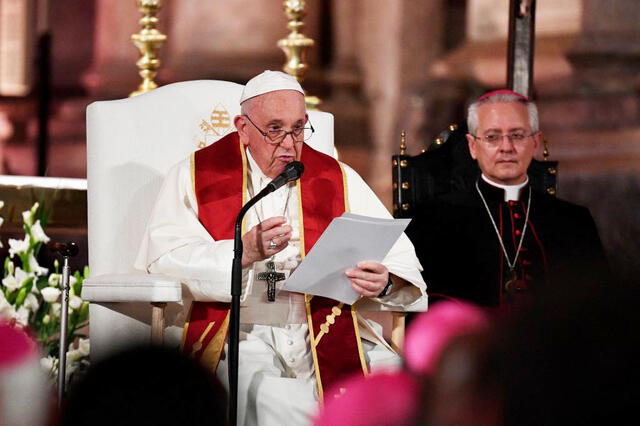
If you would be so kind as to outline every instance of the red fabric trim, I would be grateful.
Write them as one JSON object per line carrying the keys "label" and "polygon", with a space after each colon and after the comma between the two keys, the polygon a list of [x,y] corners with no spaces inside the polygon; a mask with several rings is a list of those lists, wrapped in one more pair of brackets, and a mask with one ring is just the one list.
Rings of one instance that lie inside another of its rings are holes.
{"label": "red fabric trim", "polygon": [[540,249],[543,263],[545,271],[545,273],[548,273],[548,261],[546,252],[543,245],[531,220],[529,220],[528,225]]}
{"label": "red fabric trim", "polygon": [[[243,180],[244,171],[243,167],[238,134],[234,132],[211,145],[194,153],[194,177],[195,192],[198,205],[198,216],[200,221],[215,240],[232,239],[233,235],[236,216],[242,206]],[[230,303],[212,302],[193,302],[189,316],[183,343],[183,352],[188,355],[192,354],[194,345],[201,337],[206,328],[210,323],[215,321],[214,327],[209,332],[202,342],[202,348],[193,355],[197,359],[201,358],[208,343],[219,333],[224,333],[225,340],[228,330],[227,326],[221,328],[230,309]],[[220,353],[212,361],[214,365],[209,366],[213,371],[217,367]]]}
{"label": "red fabric trim", "polygon": [[[342,171],[336,160],[304,145],[301,157],[306,170],[301,179],[301,192],[305,239],[305,254],[309,252],[331,221],[345,212],[345,190]],[[316,348],[317,362],[316,367],[321,374],[322,388],[326,389],[345,376],[356,372],[365,373],[362,368],[358,343],[350,305],[343,305],[341,314],[333,316],[335,322],[329,325],[329,333],[324,334]],[[314,295],[311,301],[311,325],[314,337],[319,335],[321,325],[325,323],[338,302],[334,300]]]}
{"label": "red fabric trim", "polygon": [[[183,344],[183,353],[199,361],[207,346],[219,332],[224,332],[226,337],[227,328],[221,328],[229,311],[229,304],[216,302],[193,302],[192,304],[188,324],[185,331],[185,336]],[[194,352],[194,344],[200,340],[207,327],[213,322],[215,323],[202,340],[200,349]]]}
{"label": "red fabric trim", "polygon": [[233,239],[234,227],[236,216],[242,206],[243,176],[242,158],[239,149],[239,138],[237,132],[233,132],[215,143],[195,153],[195,191],[198,204],[198,218],[215,240]]}

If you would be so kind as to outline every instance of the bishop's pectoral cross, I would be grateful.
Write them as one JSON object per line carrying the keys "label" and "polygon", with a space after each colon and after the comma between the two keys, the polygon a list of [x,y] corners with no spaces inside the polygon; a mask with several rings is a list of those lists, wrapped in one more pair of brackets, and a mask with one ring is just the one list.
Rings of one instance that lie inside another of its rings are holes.
{"label": "bishop's pectoral cross", "polygon": [[279,281],[285,280],[285,274],[281,272],[275,271],[275,264],[273,261],[269,261],[266,263],[267,271],[259,273],[257,279],[260,281],[267,281],[267,298],[269,302],[274,302],[276,298],[275,299],[276,283]]}

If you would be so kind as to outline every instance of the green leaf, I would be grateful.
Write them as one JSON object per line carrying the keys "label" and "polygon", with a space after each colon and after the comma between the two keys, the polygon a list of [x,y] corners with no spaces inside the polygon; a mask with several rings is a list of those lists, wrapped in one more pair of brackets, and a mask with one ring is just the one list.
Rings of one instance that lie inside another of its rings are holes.
{"label": "green leaf", "polygon": [[79,311],[80,318],[80,322],[83,322],[87,320],[88,319],[89,311],[89,302],[84,301],[81,306],[80,310]]}
{"label": "green leaf", "polygon": [[21,306],[24,302],[28,293],[28,292],[27,288],[23,287],[19,290],[15,303],[15,307],[17,308]]}
{"label": "green leaf", "polygon": [[24,281],[21,287],[27,289],[27,291],[30,291],[33,285],[33,280],[34,282],[35,277],[31,276],[24,280]]}
{"label": "green leaf", "polygon": [[40,290],[48,286],[48,276],[45,275],[38,278],[36,286],[37,286],[38,290]]}
{"label": "green leaf", "polygon": [[34,256],[38,257],[37,256],[42,246],[42,242],[37,242],[34,246],[33,248]]}
{"label": "green leaf", "polygon": [[82,287],[82,283],[83,279],[79,271],[75,271],[73,275],[76,280],[75,285],[74,283],[73,288],[74,294],[80,296]]}
{"label": "green leaf", "polygon": [[21,263],[22,269],[26,272],[32,272],[30,269],[30,267],[28,261],[28,252],[24,253],[20,253],[19,255]]}

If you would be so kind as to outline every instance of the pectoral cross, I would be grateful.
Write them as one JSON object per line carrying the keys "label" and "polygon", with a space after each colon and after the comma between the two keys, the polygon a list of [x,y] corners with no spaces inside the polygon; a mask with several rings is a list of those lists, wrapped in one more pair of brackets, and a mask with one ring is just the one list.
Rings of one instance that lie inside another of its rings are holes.
{"label": "pectoral cross", "polygon": [[259,273],[257,279],[260,281],[267,281],[267,300],[270,302],[274,302],[276,298],[275,297],[276,283],[279,281],[285,280],[285,274],[281,272],[275,271],[275,265],[273,261],[269,261],[266,263],[267,271]]}

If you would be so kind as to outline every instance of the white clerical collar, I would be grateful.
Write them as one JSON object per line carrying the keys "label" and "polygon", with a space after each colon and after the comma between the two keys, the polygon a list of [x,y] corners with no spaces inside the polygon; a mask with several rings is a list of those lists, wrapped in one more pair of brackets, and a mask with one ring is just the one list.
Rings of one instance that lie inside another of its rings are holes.
{"label": "white clerical collar", "polygon": [[270,181],[270,179],[264,174],[259,166],[252,156],[250,152],[250,148],[247,148],[245,152],[246,152],[246,156],[248,161],[248,168],[252,175],[255,175],[261,181]]}
{"label": "white clerical collar", "polygon": [[526,180],[522,183],[514,185],[506,185],[497,183],[493,181],[488,178],[483,174],[481,174],[483,180],[487,183],[504,191],[504,201],[518,201],[519,199],[520,190],[527,185],[529,180],[527,175]]}

